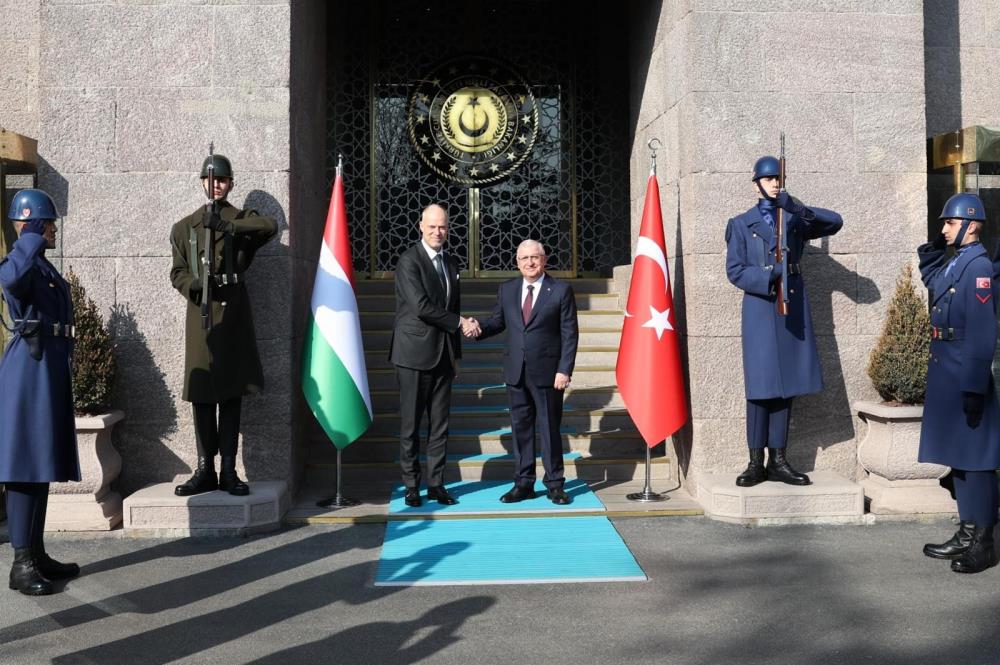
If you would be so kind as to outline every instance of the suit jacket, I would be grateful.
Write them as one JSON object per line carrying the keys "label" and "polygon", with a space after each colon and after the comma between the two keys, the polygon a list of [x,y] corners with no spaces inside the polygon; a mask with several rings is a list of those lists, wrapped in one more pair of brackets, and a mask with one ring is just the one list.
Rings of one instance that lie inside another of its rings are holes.
{"label": "suit jacket", "polygon": [[556,373],[571,375],[574,368],[579,336],[576,305],[573,291],[568,283],[546,275],[539,293],[535,296],[531,316],[526,324],[523,320],[521,302],[522,276],[501,283],[493,313],[488,320],[480,322],[483,333],[480,340],[507,330],[507,337],[503,357],[504,365],[503,370],[504,380],[508,385],[520,382],[523,367],[527,379],[540,386],[552,386]]}
{"label": "suit jacket", "polygon": [[434,266],[422,244],[418,243],[401,254],[397,263],[395,275],[396,310],[392,336],[390,342],[390,361],[395,365],[417,370],[431,370],[438,364],[444,353],[448,353],[452,363],[461,357],[461,336],[459,266],[450,253],[445,253],[446,273],[450,287],[450,297],[446,295]]}

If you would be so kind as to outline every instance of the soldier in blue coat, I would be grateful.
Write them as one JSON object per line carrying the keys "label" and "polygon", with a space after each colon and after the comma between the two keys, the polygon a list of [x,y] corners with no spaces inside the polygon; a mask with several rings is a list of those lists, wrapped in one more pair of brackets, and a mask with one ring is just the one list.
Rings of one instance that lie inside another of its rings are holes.
{"label": "soldier in blue coat", "polygon": [[[726,230],[727,254],[727,276],[732,283],[743,291],[741,330],[750,464],[736,480],[737,486],[749,487],[770,479],[794,485],[809,485],[810,479],[790,466],[785,456],[792,400],[795,396],[822,391],[823,384],[807,295],[800,265],[806,243],[810,240],[835,234],[844,222],[837,212],[804,205],[781,189],[779,182],[780,164],[777,158],[766,155],[755,162],[752,179],[759,202],[746,212],[729,220]],[[784,276],[782,264],[775,261],[775,225],[778,207],[784,210],[788,274]],[[786,279],[789,300],[787,316],[778,315],[776,307],[776,282],[779,277]],[[764,448],[769,452],[766,468],[764,462]]]}
{"label": "soldier in blue coat", "polygon": [[10,572],[10,588],[27,595],[46,595],[54,591],[50,580],[73,577],[79,573],[78,565],[60,563],[48,556],[44,548],[43,535],[50,482],[80,481],[80,471],[77,453],[72,392],[73,311],[69,287],[45,256],[45,249],[55,248],[57,210],[51,198],[41,189],[25,189],[15,195],[8,215],[20,235],[6,258],[0,264],[0,283],[13,324],[11,338],[0,361],[0,384],[3,388],[0,410],[0,479],[6,485],[10,543],[14,549],[14,563]]}
{"label": "soldier in blue coat", "polygon": [[[960,520],[959,530],[946,543],[925,545],[924,552],[929,557],[952,560],[951,567],[955,572],[976,573],[998,564],[992,536],[998,512],[998,490],[995,470],[1000,468],[1000,410],[991,369],[997,342],[996,298],[998,292],[992,262],[979,240],[981,228],[986,219],[983,203],[975,194],[959,193],[948,199],[939,218],[944,220],[943,232],[935,241],[918,247],[921,277],[928,290],[931,309],[931,335],[926,394],[918,461],[950,466]],[[955,247],[955,255],[948,260],[946,246]]]}

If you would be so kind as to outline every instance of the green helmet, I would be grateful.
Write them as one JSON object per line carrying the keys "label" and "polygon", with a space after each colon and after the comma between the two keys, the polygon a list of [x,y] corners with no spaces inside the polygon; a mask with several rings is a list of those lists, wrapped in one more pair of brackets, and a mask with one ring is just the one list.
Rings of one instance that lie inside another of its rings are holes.
{"label": "green helmet", "polygon": [[203,179],[208,177],[209,165],[212,164],[214,177],[233,178],[233,172],[231,163],[229,159],[223,155],[219,154],[215,154],[206,157],[203,163],[200,177]]}

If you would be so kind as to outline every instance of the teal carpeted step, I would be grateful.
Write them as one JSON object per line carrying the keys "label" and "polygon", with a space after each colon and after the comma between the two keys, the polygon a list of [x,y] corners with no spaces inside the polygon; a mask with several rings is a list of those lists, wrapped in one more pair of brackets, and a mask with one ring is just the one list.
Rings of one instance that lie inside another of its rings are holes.
{"label": "teal carpeted step", "polygon": [[553,518],[438,520],[389,522],[375,579],[375,586],[518,584],[629,581],[646,581],[646,576],[610,521],[603,517],[579,517],[570,519]]}
{"label": "teal carpeted step", "polygon": [[585,512],[604,511],[605,507],[582,479],[566,479],[564,489],[573,501],[567,505],[557,505],[548,500],[545,487],[541,481],[536,482],[535,490],[538,494],[537,498],[509,504],[499,502],[499,497],[513,487],[511,480],[493,481],[458,481],[446,484],[448,491],[458,500],[458,504],[447,506],[425,500],[421,507],[406,506],[403,499],[405,487],[400,483],[393,488],[389,505],[389,515],[425,515],[429,514],[454,515],[471,515],[542,512]]}

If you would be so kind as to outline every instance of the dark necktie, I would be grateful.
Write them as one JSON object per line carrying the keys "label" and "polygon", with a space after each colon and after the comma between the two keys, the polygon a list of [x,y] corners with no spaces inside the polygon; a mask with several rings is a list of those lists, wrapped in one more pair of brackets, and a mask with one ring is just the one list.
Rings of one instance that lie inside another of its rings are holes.
{"label": "dark necktie", "polygon": [[522,305],[522,314],[524,323],[526,324],[530,317],[533,305],[533,285],[527,285],[527,295]]}
{"label": "dark necktie", "polygon": [[447,299],[448,289],[447,279],[444,267],[443,253],[439,253],[435,258],[436,267],[439,278],[441,282],[442,287]]}

